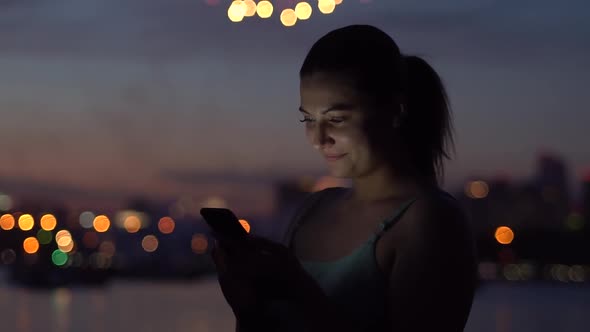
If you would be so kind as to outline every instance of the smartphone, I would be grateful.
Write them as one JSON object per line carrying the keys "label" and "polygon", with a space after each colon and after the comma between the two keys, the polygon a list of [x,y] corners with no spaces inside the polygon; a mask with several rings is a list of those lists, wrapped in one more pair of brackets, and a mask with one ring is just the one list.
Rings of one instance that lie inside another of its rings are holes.
{"label": "smartphone", "polygon": [[201,208],[200,213],[206,222],[214,232],[224,236],[230,237],[237,240],[245,239],[248,234],[238,219],[232,211],[226,208]]}

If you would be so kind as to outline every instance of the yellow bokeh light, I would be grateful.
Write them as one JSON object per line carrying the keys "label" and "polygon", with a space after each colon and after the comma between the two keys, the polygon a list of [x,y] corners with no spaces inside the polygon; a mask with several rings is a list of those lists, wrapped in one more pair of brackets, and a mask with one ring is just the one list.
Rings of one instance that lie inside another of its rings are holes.
{"label": "yellow bokeh light", "polygon": [[192,238],[191,243],[191,247],[194,253],[198,254],[202,254],[205,253],[208,247],[208,242],[207,237],[202,234],[194,234]]}
{"label": "yellow bokeh light", "polygon": [[98,215],[100,216],[96,216],[93,222],[94,229],[98,232],[106,232],[110,227],[110,220],[104,215]]}
{"label": "yellow bokeh light", "polygon": [[158,239],[153,235],[148,235],[144,237],[142,241],[142,245],[143,249],[147,252],[153,252],[157,250],[158,246]]}
{"label": "yellow bokeh light", "polygon": [[130,233],[134,233],[138,232],[141,227],[141,221],[138,217],[134,215],[129,215],[131,216],[126,217],[123,225],[127,232]]}
{"label": "yellow bokeh light", "polygon": [[24,214],[20,216],[18,220],[18,225],[21,230],[27,231],[32,229],[34,225],[34,221],[33,217],[29,214]]}
{"label": "yellow bokeh light", "polygon": [[51,214],[45,214],[47,215],[43,215],[40,221],[40,225],[42,229],[47,231],[51,231],[56,228],[57,222],[56,217]]}
{"label": "yellow bokeh light", "polygon": [[265,0],[258,2],[256,11],[259,17],[264,18],[268,18],[272,15],[273,11],[273,7],[272,3],[266,0]]}
{"label": "yellow bokeh light", "polygon": [[496,229],[495,233],[495,237],[497,241],[501,244],[509,244],[513,241],[514,237],[514,233],[509,227],[505,226],[501,226]]}
{"label": "yellow bokeh light", "polygon": [[4,230],[9,230],[13,229],[15,225],[15,221],[14,217],[10,214],[5,214],[0,217],[0,228],[2,228]]}
{"label": "yellow bokeh light", "polygon": [[39,248],[39,244],[38,240],[34,237],[27,237],[23,242],[23,248],[25,252],[29,254],[33,254],[37,252]]}
{"label": "yellow bokeh light", "polygon": [[280,20],[283,25],[287,27],[290,27],[295,25],[297,20],[297,16],[294,10],[290,8],[287,8],[282,11],[280,16]]}
{"label": "yellow bokeh light", "polygon": [[251,227],[247,220],[243,219],[240,219],[239,221],[242,226],[246,231],[247,233],[251,233],[250,232]]}
{"label": "yellow bokeh light", "polygon": [[169,234],[173,232],[175,228],[175,223],[173,219],[169,217],[164,217],[159,220],[158,224],[158,228],[162,234]]}
{"label": "yellow bokeh light", "polygon": [[255,15],[257,10],[257,6],[254,0],[244,0],[244,2],[246,6],[246,10],[244,16],[249,17],[251,17]]}
{"label": "yellow bokeh light", "polygon": [[245,15],[247,10],[247,6],[243,0],[235,0],[234,2],[233,0],[228,10],[228,18],[233,22],[238,22],[242,21]]}
{"label": "yellow bokeh light", "polygon": [[324,14],[329,14],[333,12],[335,8],[336,5],[334,0],[319,0],[318,3],[318,9]]}
{"label": "yellow bokeh light", "polygon": [[312,13],[312,8],[310,4],[306,2],[301,2],[296,5],[295,10],[296,15],[298,19],[302,20],[306,20],[309,19]]}

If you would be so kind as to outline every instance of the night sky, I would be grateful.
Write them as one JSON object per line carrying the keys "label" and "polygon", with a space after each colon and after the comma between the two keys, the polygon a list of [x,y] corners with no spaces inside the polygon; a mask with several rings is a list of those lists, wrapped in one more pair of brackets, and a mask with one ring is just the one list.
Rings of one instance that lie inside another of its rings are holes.
{"label": "night sky", "polygon": [[532,175],[536,157],[542,150],[556,153],[566,160],[575,183],[590,166],[589,129],[590,21],[590,3],[583,1],[379,0],[368,1],[344,0],[331,15],[322,15],[315,6],[311,19],[286,29],[278,20],[279,9],[299,1],[275,1],[275,11],[268,21],[257,17],[233,24],[227,17],[228,1],[182,0],[1,0],[0,5],[0,192],[84,193],[96,199],[138,193],[153,197],[220,195],[242,210],[266,211],[272,204],[270,185],[277,177],[324,173],[323,160],[305,140],[299,112],[298,69],[312,43],[333,28],[359,23],[373,24],[391,34],[404,53],[422,55],[441,74],[449,93],[455,120],[457,155],[447,166],[447,186],[457,186],[469,176],[490,176],[504,172],[519,180]]}

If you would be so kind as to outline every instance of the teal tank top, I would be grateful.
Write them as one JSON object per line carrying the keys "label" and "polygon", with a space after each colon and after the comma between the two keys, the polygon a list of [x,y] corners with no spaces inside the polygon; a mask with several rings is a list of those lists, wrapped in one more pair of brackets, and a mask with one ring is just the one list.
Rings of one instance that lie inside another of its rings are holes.
{"label": "teal tank top", "polygon": [[[377,263],[375,253],[376,242],[384,232],[395,224],[416,199],[416,197],[404,203],[389,216],[380,223],[378,229],[361,245],[348,255],[332,261],[300,261],[301,265],[317,282],[331,301],[343,315],[362,331],[383,331],[385,326],[386,312],[386,298],[387,278],[380,270]],[[264,310],[266,319],[276,332],[304,331],[301,316],[292,305],[286,302],[272,301]],[[293,219],[284,239],[284,244],[290,247],[295,233],[300,223],[313,206],[321,201],[331,193],[346,188],[329,188],[309,195],[303,203]]]}

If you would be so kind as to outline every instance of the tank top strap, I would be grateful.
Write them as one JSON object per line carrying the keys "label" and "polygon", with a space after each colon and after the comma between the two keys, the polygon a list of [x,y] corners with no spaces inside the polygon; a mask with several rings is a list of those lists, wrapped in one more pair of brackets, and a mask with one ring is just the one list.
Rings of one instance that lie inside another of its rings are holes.
{"label": "tank top strap", "polygon": [[416,197],[409,200],[404,203],[397,209],[393,212],[391,216],[387,218],[379,224],[378,228],[374,235],[375,240],[379,239],[383,234],[385,232],[400,220],[403,215],[407,210],[418,198]]}
{"label": "tank top strap", "polygon": [[339,188],[331,187],[319,191],[310,193],[304,198],[302,203],[296,210],[293,217],[291,219],[287,231],[284,236],[282,241],[285,246],[290,247],[292,242],[293,236],[296,230],[299,226],[301,222],[309,213],[319,202],[323,198],[330,192]]}

